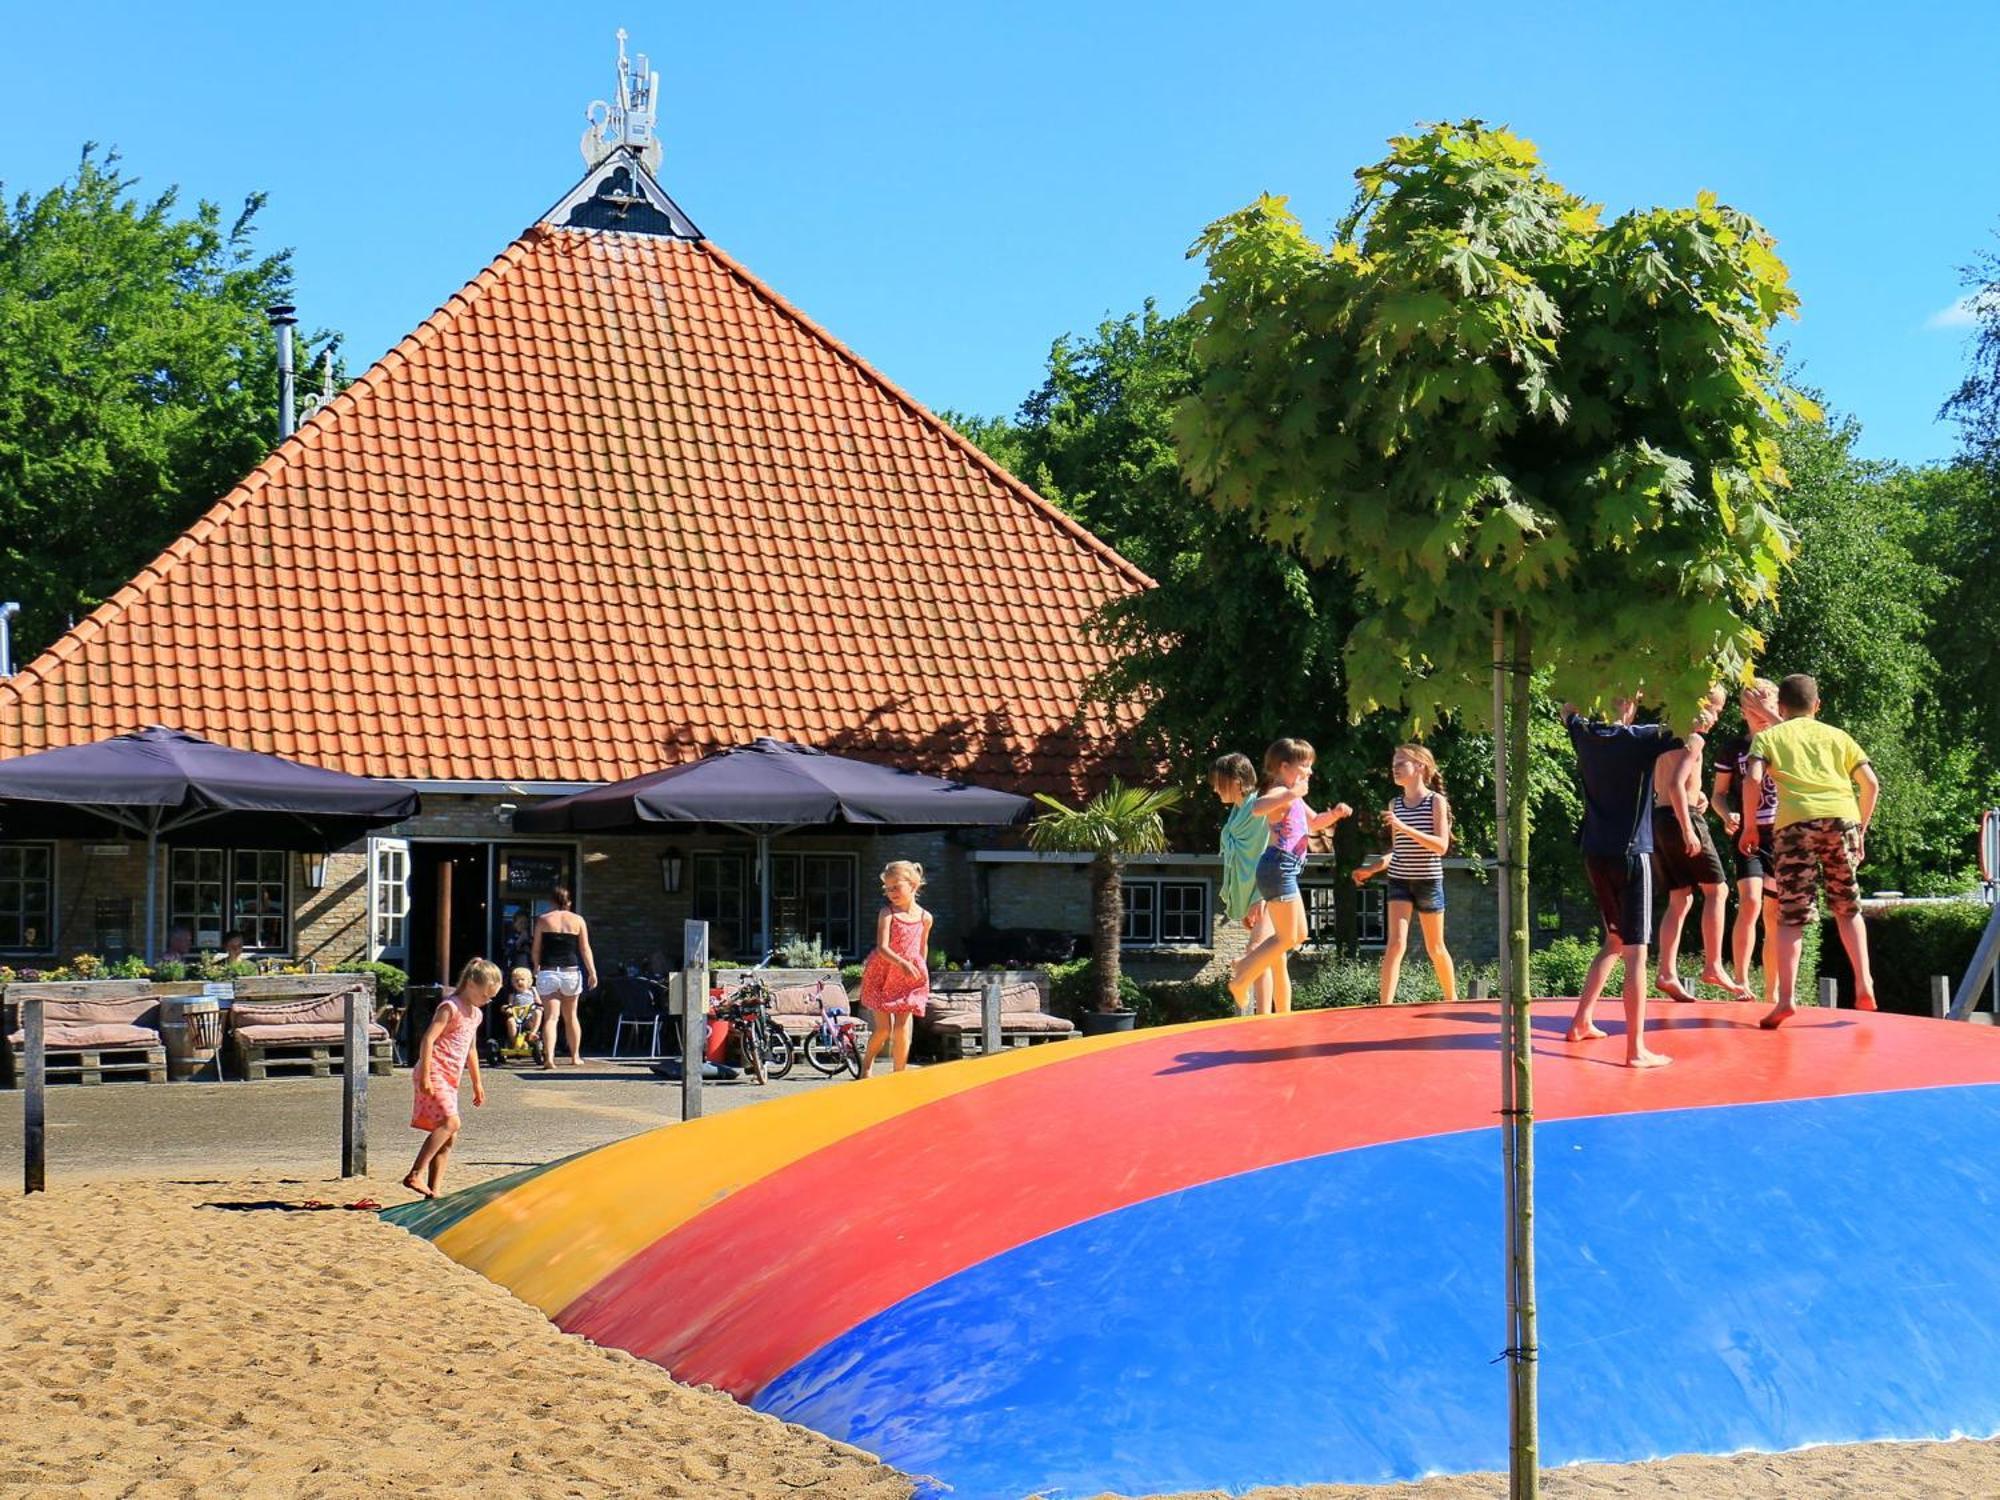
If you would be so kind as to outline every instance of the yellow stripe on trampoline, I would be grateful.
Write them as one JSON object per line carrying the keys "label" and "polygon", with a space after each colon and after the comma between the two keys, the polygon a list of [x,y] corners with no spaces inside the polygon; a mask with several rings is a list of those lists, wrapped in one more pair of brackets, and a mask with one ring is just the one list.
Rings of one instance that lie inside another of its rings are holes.
{"label": "yellow stripe on trampoline", "polygon": [[[435,1242],[444,1252],[552,1317],[633,1256],[718,1201],[832,1143],[894,1117],[985,1084],[1162,1036],[1160,1029],[1009,1050],[994,1056],[850,1083],[650,1131],[553,1167],[472,1212],[437,1235]],[[1171,1029],[1178,1032],[1233,1023],[1225,1021]]]}

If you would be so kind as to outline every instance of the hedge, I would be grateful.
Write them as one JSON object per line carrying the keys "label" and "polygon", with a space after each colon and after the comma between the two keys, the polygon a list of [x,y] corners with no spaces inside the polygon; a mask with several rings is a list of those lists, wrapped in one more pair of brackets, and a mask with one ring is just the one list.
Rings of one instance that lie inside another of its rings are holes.
{"label": "hedge", "polygon": [[[1933,904],[1906,904],[1887,907],[1866,916],[1871,971],[1877,987],[1877,1003],[1882,1010],[1904,1014],[1930,1014],[1929,982],[1932,975],[1946,975],[1954,991],[1968,966],[1993,909],[1978,900]],[[1852,974],[1834,924],[1828,919],[1819,925],[1827,975],[1840,981],[1843,1006],[1854,1003]]]}

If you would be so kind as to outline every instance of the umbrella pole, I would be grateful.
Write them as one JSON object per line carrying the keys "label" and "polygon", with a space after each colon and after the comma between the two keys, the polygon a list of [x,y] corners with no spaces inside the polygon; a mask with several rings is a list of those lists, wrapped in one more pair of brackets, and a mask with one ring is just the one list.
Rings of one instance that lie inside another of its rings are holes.
{"label": "umbrella pole", "polygon": [[158,829],[156,825],[148,829],[147,846],[147,867],[145,913],[144,954],[149,965],[156,960],[157,926],[158,849]]}
{"label": "umbrella pole", "polygon": [[770,834],[761,831],[758,836],[758,860],[761,914],[761,953],[768,955],[772,948],[770,862]]}

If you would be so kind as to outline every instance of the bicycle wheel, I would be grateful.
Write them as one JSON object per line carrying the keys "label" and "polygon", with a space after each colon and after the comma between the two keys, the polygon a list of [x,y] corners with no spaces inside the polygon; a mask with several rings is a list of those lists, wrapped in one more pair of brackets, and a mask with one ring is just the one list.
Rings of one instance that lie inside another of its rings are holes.
{"label": "bicycle wheel", "polygon": [[761,1026],[761,1043],[764,1054],[764,1072],[769,1079],[781,1080],[789,1074],[794,1064],[794,1050],[790,1037],[781,1027],[766,1017]]}
{"label": "bicycle wheel", "polygon": [[858,1040],[856,1032],[853,1028],[846,1028],[841,1032],[839,1048],[841,1061],[851,1075],[857,1079],[861,1077],[864,1063],[863,1050]]}
{"label": "bicycle wheel", "polygon": [[834,1042],[826,1041],[822,1032],[816,1031],[802,1043],[807,1063],[816,1071],[827,1076],[836,1076],[847,1064],[846,1052],[851,1046],[851,1039],[843,1030]]}
{"label": "bicycle wheel", "polygon": [[746,1019],[737,1019],[730,1023],[742,1064],[757,1084],[762,1085],[768,1081],[765,1063],[765,1055],[759,1028]]}

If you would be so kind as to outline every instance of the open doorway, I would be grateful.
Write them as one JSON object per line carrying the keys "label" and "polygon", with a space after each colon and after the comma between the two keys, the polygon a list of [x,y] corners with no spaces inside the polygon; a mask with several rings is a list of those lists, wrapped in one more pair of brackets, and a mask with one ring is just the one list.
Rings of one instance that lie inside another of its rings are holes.
{"label": "open doorway", "polygon": [[472,957],[489,956],[492,933],[489,917],[490,845],[478,843],[413,842],[410,850],[408,944],[410,980],[419,984],[453,984],[462,965]]}

